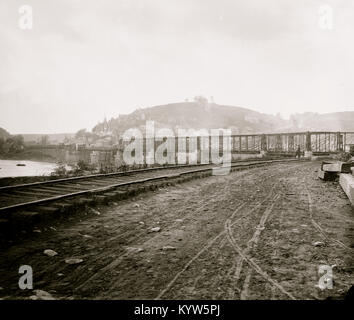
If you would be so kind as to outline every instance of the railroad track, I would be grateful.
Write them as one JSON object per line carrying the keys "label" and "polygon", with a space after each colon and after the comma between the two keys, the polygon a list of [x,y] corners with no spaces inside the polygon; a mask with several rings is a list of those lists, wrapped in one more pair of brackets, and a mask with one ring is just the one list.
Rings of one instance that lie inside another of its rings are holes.
{"label": "railroad track", "polygon": [[[12,186],[0,187],[0,222],[6,224],[13,221],[12,225],[20,220],[24,220],[26,224],[37,221],[40,216],[52,217],[54,213],[62,213],[73,207],[77,206],[103,202],[113,199],[120,199],[125,198],[129,195],[147,189],[153,189],[171,182],[179,182],[183,180],[187,180],[195,176],[204,176],[211,175],[212,171],[216,166],[209,164],[202,165],[185,165],[166,167],[162,167],[107,174],[102,174],[46,181]],[[280,160],[263,160],[241,161],[232,163],[231,170],[240,170],[282,162],[299,161],[294,159],[282,159]]]}

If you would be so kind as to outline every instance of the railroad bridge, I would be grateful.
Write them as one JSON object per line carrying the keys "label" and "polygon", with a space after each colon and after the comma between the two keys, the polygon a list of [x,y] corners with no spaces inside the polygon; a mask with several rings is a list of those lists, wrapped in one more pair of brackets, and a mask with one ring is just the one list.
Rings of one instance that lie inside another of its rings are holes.
{"label": "railroad bridge", "polygon": [[[354,132],[331,132],[327,131],[319,132],[311,131],[305,132],[278,133],[260,134],[243,134],[231,136],[231,148],[232,158],[236,159],[256,157],[260,157],[264,155],[275,155],[294,156],[297,149],[300,148],[300,151],[306,156],[339,153],[344,151],[349,152],[350,148],[354,146]],[[201,136],[186,137],[186,152],[194,151],[199,152],[205,147],[205,142],[202,141]],[[114,152],[116,161],[122,161],[122,157],[118,156],[131,141],[124,141],[120,139],[119,144]],[[155,151],[163,142],[160,138],[160,142],[155,140],[152,144]],[[222,152],[223,148],[223,136],[219,135],[219,151]],[[181,152],[177,147],[180,137],[176,137],[175,145],[176,153]],[[146,150],[147,139],[143,139],[144,150]],[[212,139],[209,139],[209,150],[211,150]],[[144,151],[146,159],[148,151]],[[200,159],[198,158],[198,164]]]}
{"label": "railroad bridge", "polygon": [[[294,156],[295,152],[299,146],[302,153],[309,152],[306,154],[319,155],[335,153],[339,153],[344,151],[349,152],[350,148],[354,146],[354,132],[335,132],[325,131],[321,132],[313,131],[311,132],[273,133],[261,134],[243,134],[231,136],[231,151],[233,160],[261,157],[265,154],[272,155]],[[51,156],[62,162],[70,163],[74,164],[80,160],[95,165],[108,171],[114,171],[119,167],[124,165],[123,156],[123,152],[126,145],[131,142],[120,139],[118,144],[110,147],[82,146],[78,148],[74,146],[41,146],[40,150],[42,154]],[[190,152],[192,137],[186,137],[186,152]],[[196,149],[200,151],[201,147],[201,136],[196,138]],[[153,144],[155,149],[164,142],[155,140]],[[221,153],[223,140],[221,135],[219,145]],[[146,146],[147,139],[143,139],[143,145]],[[176,152],[178,152],[177,148],[178,142],[176,136]],[[146,160],[147,155],[145,151],[144,156]],[[31,148],[39,148],[31,146]]]}
{"label": "railroad bridge", "polygon": [[232,152],[258,152],[262,151],[277,152],[286,152],[293,153],[299,145],[301,151],[311,151],[315,153],[335,153],[348,150],[351,145],[354,145],[354,132],[298,132],[294,133],[281,133],[263,134],[241,135],[232,135]]}
{"label": "railroad bridge", "polygon": [[[320,132],[314,131],[310,132],[305,132],[276,133],[256,134],[249,134],[231,135],[232,152],[252,152],[267,151],[290,152],[295,152],[299,145],[301,151],[326,152],[332,153],[344,151],[349,146],[354,144],[354,132],[334,132],[326,131]],[[120,139],[119,145],[112,149],[119,149],[128,143]],[[198,136],[198,146],[200,146],[200,136]],[[101,151],[109,149],[113,148],[100,148]],[[155,146],[157,146],[161,143],[155,141]],[[187,140],[192,138],[190,137],[186,137]],[[178,139],[176,136],[176,144]],[[145,144],[146,139],[143,139]],[[91,148],[96,150],[98,148]]]}

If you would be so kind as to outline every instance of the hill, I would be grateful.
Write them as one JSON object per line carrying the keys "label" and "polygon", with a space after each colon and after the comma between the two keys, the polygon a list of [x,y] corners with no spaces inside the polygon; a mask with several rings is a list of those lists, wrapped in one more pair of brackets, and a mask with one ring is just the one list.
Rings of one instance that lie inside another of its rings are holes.
{"label": "hill", "polygon": [[192,129],[230,128],[233,134],[274,133],[279,132],[318,131],[354,131],[354,111],[322,114],[314,113],[293,114],[288,120],[283,119],[277,116],[257,112],[247,108],[222,105],[210,103],[205,99],[201,99],[197,101],[191,102],[174,103],[136,110],[128,115],[121,115],[108,121],[106,120],[96,125],[92,131],[97,134],[115,134],[120,135],[127,129],[136,127],[143,130],[147,120],[154,120],[156,128],[170,128],[176,131],[177,128]]}
{"label": "hill", "polygon": [[42,138],[45,136],[47,137],[47,143],[50,144],[59,144],[65,142],[66,139],[70,139],[74,137],[76,135],[73,133],[58,133],[54,134],[22,134],[25,143],[28,144],[33,144],[40,143]]}
{"label": "hill", "polygon": [[311,113],[295,114],[290,117],[290,125],[289,129],[294,128],[298,130],[309,131],[354,131],[354,111],[348,111],[346,112],[327,113],[325,114]]}
{"label": "hill", "polygon": [[178,128],[188,129],[217,128],[231,129],[233,134],[269,133],[278,130],[285,130],[289,125],[288,121],[272,115],[263,114],[246,108],[229,106],[199,101],[200,102],[187,102],[162,105],[143,109],[139,109],[127,115],[121,115],[108,121],[104,121],[95,126],[92,131],[97,134],[101,134],[105,132],[111,132],[120,135],[126,130],[134,127],[143,128],[147,120],[151,120],[155,122],[155,128],[170,128],[174,130]]}

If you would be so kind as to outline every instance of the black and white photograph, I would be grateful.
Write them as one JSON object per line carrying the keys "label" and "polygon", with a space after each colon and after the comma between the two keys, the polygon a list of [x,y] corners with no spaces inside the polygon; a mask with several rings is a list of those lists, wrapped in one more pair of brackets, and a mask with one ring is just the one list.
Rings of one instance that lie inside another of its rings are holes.
{"label": "black and white photograph", "polygon": [[[332,301],[354,301],[354,2],[345,0],[4,0],[0,1],[0,300],[33,303],[43,300],[67,301],[125,301],[132,303],[125,319],[210,317],[214,319],[223,318],[222,302],[303,300]],[[172,307],[163,302],[189,301]]]}

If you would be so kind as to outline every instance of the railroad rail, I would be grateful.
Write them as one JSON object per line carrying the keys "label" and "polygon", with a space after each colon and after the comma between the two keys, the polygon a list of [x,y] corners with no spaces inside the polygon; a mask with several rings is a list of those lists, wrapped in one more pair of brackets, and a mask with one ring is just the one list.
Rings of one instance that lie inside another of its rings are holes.
{"label": "railroad rail", "polygon": [[[116,200],[124,199],[131,195],[144,190],[152,190],[165,185],[185,181],[197,177],[211,176],[212,170],[219,167],[211,164],[203,165],[187,165],[168,167],[161,167],[123,172],[76,177],[3,187],[0,188],[0,236],[8,233],[13,234],[22,229],[26,229],[34,225],[55,217],[60,217],[71,209]],[[294,161],[305,161],[296,159],[281,159],[277,160],[262,160],[240,161],[231,164],[231,171],[242,170],[250,168]]]}
{"label": "railroad rail", "polygon": [[[116,173],[92,175],[45,181],[11,186],[0,187],[0,214],[13,209],[23,208],[34,205],[47,204],[59,200],[79,196],[96,194],[116,189],[122,187],[134,185],[179,177],[186,175],[198,173],[207,173],[218,166],[210,164],[202,165],[188,165],[165,167],[160,167],[122,172]],[[283,159],[279,160],[262,160],[240,161],[231,164],[231,170],[247,168],[274,163],[294,161],[300,161],[293,159]]]}

